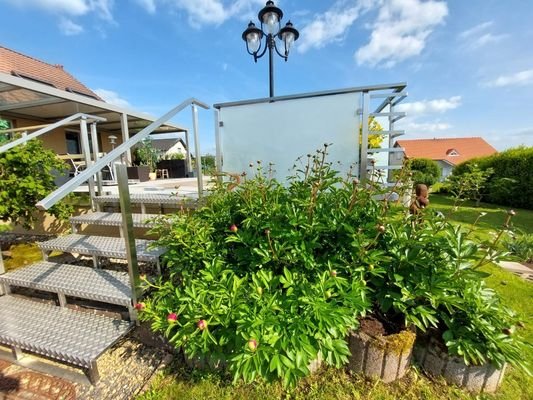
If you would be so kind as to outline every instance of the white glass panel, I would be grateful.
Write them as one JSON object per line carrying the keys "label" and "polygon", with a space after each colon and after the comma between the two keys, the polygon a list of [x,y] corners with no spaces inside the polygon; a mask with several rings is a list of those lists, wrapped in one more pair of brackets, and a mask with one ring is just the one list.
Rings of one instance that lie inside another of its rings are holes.
{"label": "white glass panel", "polygon": [[328,149],[330,155],[328,159],[335,163],[334,168],[346,174],[351,166],[359,162],[359,138],[358,134],[359,118],[356,111],[359,107],[360,93],[334,95],[230,107],[222,107],[220,111],[220,119],[223,123],[221,134],[221,150],[223,161],[223,171],[231,173],[252,172],[249,167],[250,162],[255,163],[260,159],[266,166],[270,162],[275,163],[276,177],[282,180],[293,173],[292,168],[297,158],[301,156],[305,159],[308,153],[313,153],[325,143],[333,143]]}

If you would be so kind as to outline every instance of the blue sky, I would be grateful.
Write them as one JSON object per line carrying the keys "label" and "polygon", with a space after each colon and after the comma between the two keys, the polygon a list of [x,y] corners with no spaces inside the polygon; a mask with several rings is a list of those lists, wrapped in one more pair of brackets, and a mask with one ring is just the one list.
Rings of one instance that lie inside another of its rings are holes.
{"label": "blue sky", "polygon": [[[426,138],[456,136],[482,136],[499,150],[522,144],[533,146],[533,0],[350,0],[324,1],[280,0],[275,3],[284,10],[284,23],[290,18],[301,34],[286,63],[279,57],[275,60],[275,83],[277,95],[407,81],[409,96],[404,107],[409,116],[402,123],[407,138]],[[255,64],[246,51],[241,35],[250,19],[257,20],[257,13],[266,2],[255,0],[0,0],[0,44],[51,63],[61,64],[76,77],[107,100],[158,116],[191,95],[209,104],[268,96],[268,61],[266,56]],[[200,121],[202,152],[214,152],[212,111],[202,111]],[[175,121],[190,127],[188,113]]]}

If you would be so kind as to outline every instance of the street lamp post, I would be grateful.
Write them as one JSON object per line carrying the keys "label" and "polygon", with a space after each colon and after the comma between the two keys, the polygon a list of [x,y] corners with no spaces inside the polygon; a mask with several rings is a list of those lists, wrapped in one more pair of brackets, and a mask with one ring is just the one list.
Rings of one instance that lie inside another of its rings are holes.
{"label": "street lamp post", "polygon": [[[255,62],[265,54],[268,48],[269,60],[269,73],[270,97],[274,97],[274,61],[273,59],[274,51],[287,62],[290,49],[292,45],[299,37],[299,32],[294,28],[292,23],[289,20],[284,27],[280,29],[280,23],[283,16],[282,10],[274,5],[274,1],[267,1],[265,7],[259,11],[258,18],[261,24],[260,30],[251,20],[247,28],[241,36],[246,43],[247,52],[254,57]],[[276,42],[276,38],[280,39],[283,45],[283,52],[279,52]],[[264,46],[262,40],[264,36],[266,38]]]}

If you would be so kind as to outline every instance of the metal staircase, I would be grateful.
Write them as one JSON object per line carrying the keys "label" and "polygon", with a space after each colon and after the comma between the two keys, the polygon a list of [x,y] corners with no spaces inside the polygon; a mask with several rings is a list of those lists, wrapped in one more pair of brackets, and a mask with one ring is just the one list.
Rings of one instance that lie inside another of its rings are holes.
{"label": "metal staircase", "polygon": [[[95,156],[93,161],[86,153],[87,168],[36,205],[45,211],[82,184],[88,181],[93,203],[97,210],[88,214],[71,218],[73,233],[40,243],[44,260],[5,274],[0,262],[0,345],[10,347],[15,363],[28,352],[84,369],[93,385],[99,379],[97,360],[104,352],[135,327],[136,317],[134,306],[141,294],[138,261],[155,264],[161,274],[160,257],[166,249],[152,246],[153,240],[136,239],[133,232],[134,228],[151,228],[158,214],[146,214],[146,205],[170,206],[177,207],[193,203],[194,199],[179,199],[175,196],[148,193],[130,196],[125,166],[116,166],[120,196],[96,196],[95,186],[100,186],[100,171],[111,161],[116,159],[176,114],[188,106],[192,106],[195,131],[197,125],[196,104],[204,109],[208,107],[194,99],[189,99],[100,159]],[[68,308],[69,301],[74,298],[97,302],[101,304],[125,307],[129,315],[129,321]],[[55,251],[93,257],[93,267],[66,264],[48,261],[48,255]],[[14,293],[16,288],[25,288],[57,294],[57,305],[34,300]],[[81,225],[95,225],[119,228],[120,237],[112,236],[99,236],[80,234]],[[110,258],[126,260],[123,271],[101,269],[100,258]],[[78,114],[67,119],[65,124],[82,117],[83,143],[88,143],[86,124],[89,116]],[[104,205],[120,203],[120,213],[99,211]],[[43,133],[37,132],[17,141],[16,145],[24,143]],[[141,214],[132,214],[132,203],[141,207]],[[8,148],[0,147],[0,153],[15,146],[12,142]],[[91,126],[91,136],[96,134],[95,126]],[[94,124],[101,119],[92,119]],[[62,125],[57,122],[54,127]]]}

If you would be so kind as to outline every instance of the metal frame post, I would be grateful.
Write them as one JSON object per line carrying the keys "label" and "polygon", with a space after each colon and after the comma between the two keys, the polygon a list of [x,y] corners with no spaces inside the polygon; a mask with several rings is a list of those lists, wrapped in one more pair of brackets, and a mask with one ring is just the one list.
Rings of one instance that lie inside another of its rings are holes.
{"label": "metal frame post", "polygon": [[[215,117],[215,131],[216,153],[216,169],[219,174],[223,173],[222,172],[222,148],[220,128],[220,110],[218,109],[214,109]],[[219,179],[222,179],[221,175]]]}
{"label": "metal frame post", "polygon": [[[92,160],[90,156],[90,149],[88,136],[87,121],[86,117],[82,117],[80,121],[80,126],[82,149],[86,165],[86,168],[90,168],[93,164]],[[91,200],[91,207],[93,211],[95,207],[93,198],[95,197],[95,189],[94,176],[90,176],[87,181],[89,189],[89,192]]]}
{"label": "metal frame post", "polygon": [[[99,159],[99,148],[97,136],[97,130],[96,123],[92,122],[90,126],[91,138],[92,145],[93,149],[93,154],[94,162],[96,163]],[[98,191],[98,195],[102,195],[103,191],[102,178],[102,174],[101,169],[96,175],[96,182]]]}
{"label": "metal frame post", "polygon": [[127,172],[127,167],[123,164],[116,165],[116,171],[119,193],[121,213],[122,215],[122,231],[124,236],[128,266],[128,270],[132,292],[132,300],[134,304],[136,303],[141,294],[140,285],[140,280],[135,240],[133,230],[133,225],[131,201],[129,190]]}
{"label": "metal frame post", "polygon": [[368,91],[363,91],[362,94],[362,122],[361,120],[362,128],[361,143],[360,147],[361,151],[360,156],[360,170],[359,179],[362,181],[366,181],[368,177],[368,140],[369,128],[368,124],[369,112],[369,108],[370,96]]}
{"label": "metal frame post", "polygon": [[193,126],[195,146],[196,168],[197,179],[198,185],[198,196],[200,199],[203,195],[203,185],[202,166],[202,162],[200,153],[200,149],[198,129],[198,112],[197,107],[194,103],[192,106],[192,112]]}
{"label": "metal frame post", "polygon": [[[393,115],[394,115],[394,107],[395,109],[393,102],[394,98],[390,98],[390,102],[389,107],[390,116],[388,118],[389,128],[389,132],[393,132],[394,130],[394,125],[395,123]],[[394,145],[394,135],[389,133],[388,138],[388,149],[392,149]],[[388,156],[388,166],[392,166],[392,158],[394,155],[394,153],[389,151]],[[389,169],[388,171],[387,182],[392,182],[393,170]]]}
{"label": "metal frame post", "polygon": [[[126,113],[122,113],[121,116],[121,121],[122,141],[123,143],[129,140],[130,136],[129,137],[128,116]],[[131,151],[129,148],[126,152],[126,162],[128,166],[132,166],[132,160]]]}

